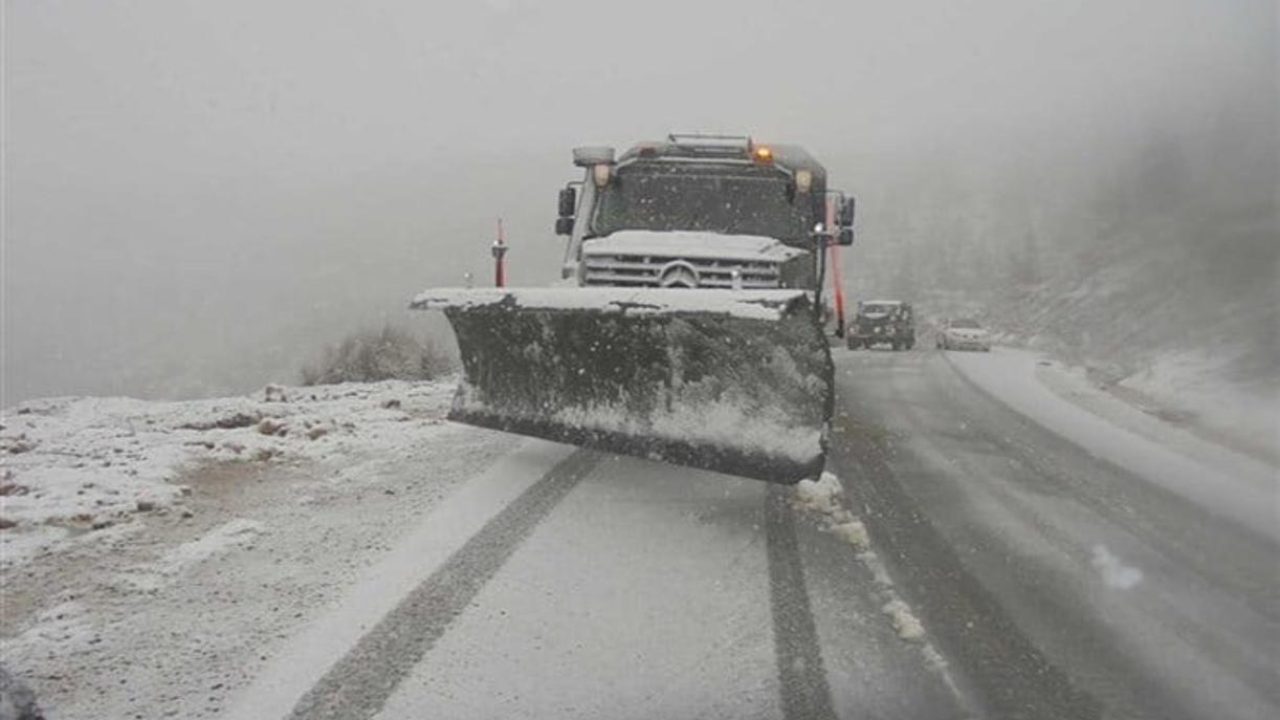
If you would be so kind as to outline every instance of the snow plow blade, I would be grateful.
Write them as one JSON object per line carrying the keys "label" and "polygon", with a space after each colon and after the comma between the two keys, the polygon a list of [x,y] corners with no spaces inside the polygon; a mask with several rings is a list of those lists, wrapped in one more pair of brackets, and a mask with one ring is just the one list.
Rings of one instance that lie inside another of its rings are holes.
{"label": "snow plow blade", "polygon": [[799,290],[732,291],[697,289],[563,288],[515,289],[436,289],[419,294],[410,307],[444,311],[456,334],[464,372],[448,418],[462,423],[730,474],[787,484],[818,476],[823,469],[833,397],[833,371],[829,347],[813,314],[810,296]]}

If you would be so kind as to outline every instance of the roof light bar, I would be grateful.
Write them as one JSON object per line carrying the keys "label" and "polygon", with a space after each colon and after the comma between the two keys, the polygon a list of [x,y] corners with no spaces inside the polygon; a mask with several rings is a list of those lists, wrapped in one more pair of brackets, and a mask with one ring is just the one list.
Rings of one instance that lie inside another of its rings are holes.
{"label": "roof light bar", "polygon": [[699,133],[683,133],[671,132],[669,136],[669,141],[678,147],[687,151],[712,154],[737,154],[744,155],[750,151],[751,143],[751,137],[743,135],[711,134]]}

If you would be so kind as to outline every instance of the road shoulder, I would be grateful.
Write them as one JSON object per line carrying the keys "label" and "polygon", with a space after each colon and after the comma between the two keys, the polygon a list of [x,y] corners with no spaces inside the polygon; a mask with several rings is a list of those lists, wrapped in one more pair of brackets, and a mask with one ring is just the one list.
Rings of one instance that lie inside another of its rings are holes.
{"label": "road shoulder", "polygon": [[77,536],[34,560],[5,570],[4,664],[31,684],[46,711],[59,718],[136,717],[221,717],[233,697],[245,688],[279,651],[281,644],[326,610],[441,503],[477,473],[511,451],[516,443],[507,436],[445,423],[403,443],[395,457],[382,457],[359,473],[348,473],[357,459],[209,462],[188,469],[175,481],[189,490],[178,506],[138,514],[129,521]]}

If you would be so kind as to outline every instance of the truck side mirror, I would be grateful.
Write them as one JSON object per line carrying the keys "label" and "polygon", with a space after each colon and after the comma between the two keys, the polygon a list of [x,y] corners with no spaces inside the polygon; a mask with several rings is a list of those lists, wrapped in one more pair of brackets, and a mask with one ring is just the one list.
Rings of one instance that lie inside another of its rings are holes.
{"label": "truck side mirror", "polygon": [[[843,227],[850,227],[854,224],[855,216],[855,198],[849,196],[845,201],[840,210],[839,224]],[[852,243],[844,243],[842,240],[841,244],[850,244]]]}
{"label": "truck side mirror", "polygon": [[847,227],[847,226],[840,229],[838,237],[838,244],[842,246],[851,246],[854,242],[854,232],[852,227]]}
{"label": "truck side mirror", "polygon": [[572,187],[565,187],[559,191],[558,214],[560,218],[570,218],[575,215],[576,209],[576,190]]}
{"label": "truck side mirror", "polygon": [[556,235],[562,235],[567,236],[572,234],[574,219],[573,217],[560,217],[556,219],[555,229]]}

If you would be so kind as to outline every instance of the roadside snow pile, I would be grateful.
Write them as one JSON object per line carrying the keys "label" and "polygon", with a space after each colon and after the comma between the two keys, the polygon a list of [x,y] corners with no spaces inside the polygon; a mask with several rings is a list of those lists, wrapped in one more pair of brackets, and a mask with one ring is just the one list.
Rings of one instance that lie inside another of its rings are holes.
{"label": "roadside snow pile", "polygon": [[206,462],[232,461],[261,462],[342,459],[357,473],[362,460],[370,462],[408,448],[439,428],[452,398],[452,382],[417,383],[390,381],[370,384],[350,384],[296,388],[269,386],[258,396],[174,402],[151,402],[125,398],[62,398],[28,401],[0,415],[0,454],[4,477],[0,481],[0,566],[21,563],[40,550],[78,532],[101,529],[128,518],[133,513],[159,511],[178,503],[187,490],[174,482],[187,467]]}
{"label": "roadside snow pile", "polygon": [[881,609],[888,618],[897,636],[904,641],[921,642],[932,666],[942,672],[950,683],[945,663],[937,652],[925,639],[925,629],[910,607],[897,593],[882,561],[872,548],[866,526],[844,506],[844,489],[837,476],[825,471],[816,481],[802,481],[795,486],[792,506],[797,510],[817,516],[824,531],[834,535],[852,547],[858,560],[870,573],[884,604]]}
{"label": "roadside snow pile", "polygon": [[864,525],[854,517],[852,513],[844,507],[842,502],[844,491],[837,476],[829,472],[823,472],[817,481],[805,480],[800,482],[795,486],[793,504],[794,508],[822,516],[822,528],[848,543],[856,550],[864,550],[870,547],[869,537]]}
{"label": "roadside snow pile", "polygon": [[844,510],[840,503],[843,491],[838,479],[833,473],[823,472],[818,480],[802,480],[794,486],[795,499],[793,504],[797,509],[829,515],[833,515]]}
{"label": "roadside snow pile", "polygon": [[902,640],[919,640],[924,637],[925,631],[922,624],[903,600],[896,597],[882,607],[882,611],[888,616],[895,631]]}
{"label": "roadside snow pile", "polygon": [[828,530],[857,550],[863,550],[870,546],[869,536],[864,525],[859,520],[849,520],[849,521],[830,526]]}

